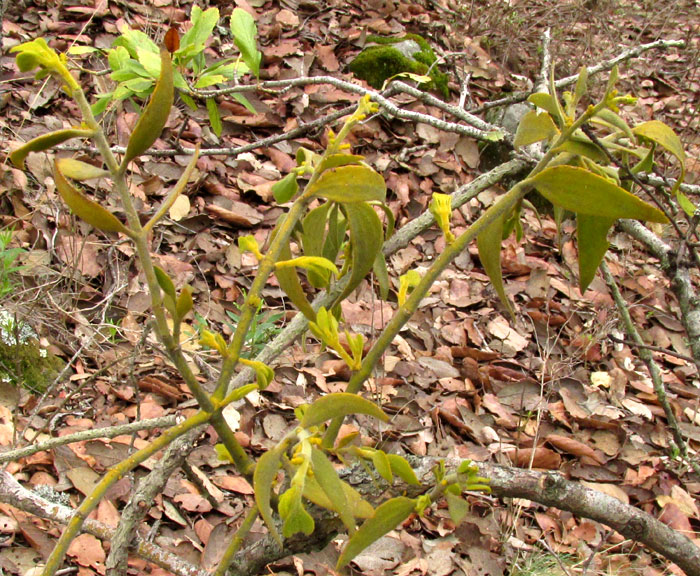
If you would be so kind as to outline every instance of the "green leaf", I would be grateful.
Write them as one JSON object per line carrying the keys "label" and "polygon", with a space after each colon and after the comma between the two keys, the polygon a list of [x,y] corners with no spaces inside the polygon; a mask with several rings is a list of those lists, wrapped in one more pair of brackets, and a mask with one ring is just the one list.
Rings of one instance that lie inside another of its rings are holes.
{"label": "green leaf", "polygon": [[[306,318],[312,321],[316,320],[316,315],[303,290],[296,269],[292,268],[275,268],[275,275],[278,281],[280,287],[298,310],[302,312]],[[280,254],[280,259],[291,259],[292,255],[289,245],[285,243]]]}
{"label": "green leaf", "polygon": [[575,137],[572,137],[556,148],[554,152],[566,152],[591,159],[595,162],[606,162],[608,158],[596,145],[589,141],[584,141]]}
{"label": "green leaf", "polygon": [[626,218],[644,220],[662,223],[668,223],[667,219],[663,213],[610,181],[581,168],[569,166],[555,166],[546,169],[528,181],[545,197],[554,204],[572,212],[594,216],[600,216],[612,219]]}
{"label": "green leaf", "polygon": [[350,278],[342,294],[337,297],[336,302],[340,302],[353,292],[354,290],[371,270],[384,242],[382,223],[371,206],[363,202],[350,202],[343,205],[350,232],[351,255]]}
{"label": "green leaf", "polygon": [[377,256],[373,265],[373,273],[378,284],[379,288],[379,295],[382,300],[387,300],[390,289],[390,281],[386,261],[384,254],[380,251]]}
{"label": "green leaf", "polygon": [[540,113],[532,109],[524,115],[518,126],[513,145],[517,148],[522,146],[526,146],[549,138],[558,134],[559,132],[552,119],[548,113]]}
{"label": "green leaf", "polygon": [[383,202],[386,196],[386,184],[382,176],[367,166],[361,165],[348,165],[329,169],[323,172],[314,185],[311,186],[310,193],[343,204],[375,200]]}
{"label": "green leaf", "polygon": [[163,269],[156,265],[154,265],[153,268],[159,285],[163,292],[172,298],[174,302],[176,298],[176,291],[175,286],[172,280],[169,276]]}
{"label": "green leaf", "polygon": [[394,454],[387,454],[387,457],[391,466],[392,472],[401,478],[406,484],[413,485],[421,485],[414,471],[406,459],[401,456]]}
{"label": "green leaf", "polygon": [[147,49],[139,48],[137,50],[137,57],[138,61],[143,67],[151,78],[157,79],[160,75],[161,69],[161,60],[158,53]]}
{"label": "green leaf", "polygon": [[318,399],[310,405],[309,405],[303,418],[300,423],[302,427],[307,429],[311,427],[316,426],[326,421],[339,417],[344,417],[351,414],[366,414],[374,417],[386,423],[390,419],[376,404],[356,394],[346,393],[332,393]]}
{"label": "green leaf", "polygon": [[582,214],[577,214],[577,228],[579,259],[579,287],[582,295],[586,290],[592,280],[609,246],[607,235],[615,220],[602,217],[590,216]]}
{"label": "green leaf", "polygon": [[157,54],[159,53],[159,47],[152,41],[148,35],[138,30],[131,29],[128,25],[124,25],[120,30],[121,34],[114,42],[113,46],[122,46],[127,49],[132,58],[137,58],[137,53],[138,49],[145,49]]}
{"label": "green leaf", "polygon": [[609,109],[605,108],[597,112],[593,120],[594,122],[598,122],[612,127],[617,129],[628,138],[633,139],[634,137],[633,133],[628,124],[615,112]]}
{"label": "green leaf", "polygon": [[68,178],[79,181],[87,180],[109,176],[109,171],[95,166],[91,164],[71,158],[62,158],[57,161],[59,167],[63,175]]}
{"label": "green leaf", "polygon": [[356,528],[352,509],[348,504],[343,485],[333,465],[327,457],[325,453],[313,447],[312,452],[312,465],[314,473],[314,477],[332,504],[332,509],[336,511],[350,534],[354,533]]}
{"label": "green leaf", "polygon": [[173,102],[173,70],[170,55],[166,49],[162,48],[160,53],[161,59],[161,73],[149,102],[139,119],[129,140],[125,155],[122,161],[121,170],[125,169],[126,165],[133,159],[149,149],[160,135],[167,121]]}
{"label": "green leaf", "polygon": [[78,55],[91,54],[95,52],[99,52],[99,49],[91,46],[83,45],[74,45],[69,47],[65,52],[72,55]]}
{"label": "green leaf", "polygon": [[288,174],[281,180],[275,183],[272,187],[272,191],[275,199],[278,204],[283,204],[289,202],[298,190],[297,175],[293,172]]}
{"label": "green leaf", "polygon": [[364,157],[359,155],[345,154],[333,154],[324,158],[318,165],[317,170],[320,173],[330,169],[342,166],[355,165],[360,165],[364,159]]}
{"label": "green leaf", "polygon": [[256,502],[261,517],[267,526],[270,533],[281,548],[283,546],[281,537],[276,526],[272,515],[271,500],[271,495],[276,478],[281,465],[281,460],[284,449],[284,445],[280,445],[266,452],[259,458],[255,468],[253,482]]}
{"label": "green leaf", "polygon": [[175,53],[176,57],[181,52],[192,46],[196,51],[201,52],[204,48],[207,41],[212,34],[215,27],[219,19],[219,10],[213,7],[203,11],[198,6],[193,5],[190,17],[193,26],[180,38],[180,49]]}
{"label": "green leaf", "polygon": [[692,201],[683,193],[678,189],[676,195],[677,201],[688,217],[693,217],[696,211],[696,207]]}
{"label": "green leaf", "polygon": [[506,308],[513,319],[514,317],[514,312],[510,302],[505,292],[503,281],[501,265],[501,252],[504,218],[500,217],[494,221],[487,227],[483,231],[477,238],[477,244],[479,255],[482,265],[488,276],[502,303]]}
{"label": "green leaf", "polygon": [[238,360],[243,364],[252,368],[256,372],[257,386],[260,390],[264,390],[274,378],[274,370],[262,362],[258,361],[241,358]]}
{"label": "green leaf", "polygon": [[113,72],[121,70],[131,58],[129,53],[127,49],[123,46],[118,46],[108,51],[108,61],[109,65]]}
{"label": "green leaf", "polygon": [[[328,201],[309,212],[304,218],[302,222],[302,226],[303,232],[301,236],[304,256],[319,256],[323,255],[324,249],[324,242],[329,209],[334,205]],[[316,288],[323,288],[329,285],[330,273],[322,271],[317,272],[310,270],[307,276],[310,283]],[[328,261],[333,261],[329,257]]]}
{"label": "green leaf", "polygon": [[[373,516],[374,510],[370,504],[353,488],[348,484],[341,480],[342,487],[348,507],[354,518],[369,518]],[[314,504],[337,513],[339,513],[332,501],[318,483],[314,476],[307,477],[304,487],[303,496]]]}
{"label": "green leaf", "polygon": [[298,486],[293,486],[280,496],[278,508],[280,516],[284,521],[283,530],[284,537],[288,538],[300,532],[309,535],[313,533],[315,527],[313,519],[303,507],[302,498],[302,487]]}
{"label": "green leaf", "polygon": [[254,18],[248,12],[241,8],[235,8],[231,16],[230,26],[235,44],[241,53],[243,60],[257,78],[259,75],[262,55],[257,49],[256,39],[257,35],[257,29]]}
{"label": "green leaf", "polygon": [[251,103],[246,97],[246,96],[240,93],[233,93],[232,96],[236,101],[245,107],[247,111],[248,111],[252,114],[257,114],[257,110],[255,108]]}
{"label": "green leaf", "polygon": [[223,127],[220,116],[217,103],[214,98],[209,98],[205,100],[210,124],[215,135],[219,138],[222,133]]}
{"label": "green leaf", "polygon": [[393,475],[391,465],[386,453],[380,450],[375,450],[372,455],[372,462],[377,472],[387,483],[392,484],[393,482]]}
{"label": "green leaf", "polygon": [[414,500],[401,496],[386,501],[376,509],[373,517],[366,520],[356,533],[350,538],[339,558],[336,566],[338,570],[345,566],[363,550],[395,528],[410,516],[415,506]]}
{"label": "green leaf", "polygon": [[66,205],[81,219],[98,229],[108,232],[119,232],[131,236],[131,232],[110,212],[96,202],[83,195],[80,191],[67,181],[61,172],[56,161],[54,164],[54,178],[58,191]]}
{"label": "green leaf", "polygon": [[276,268],[302,268],[313,272],[318,275],[328,271],[336,275],[339,273],[334,263],[321,256],[301,256],[290,260],[280,261],[276,263]]}
{"label": "green leaf", "polygon": [[444,493],[447,501],[449,514],[456,526],[459,525],[469,512],[469,505],[460,494],[455,494],[448,490]]}
{"label": "green leaf", "polygon": [[[673,130],[668,126],[662,122],[657,120],[653,120],[641,124],[634,127],[633,133],[638,136],[652,141],[661,146],[678,159],[681,167],[681,174],[679,179],[673,190],[677,191],[685,175],[685,165],[686,155],[680,140]],[[679,198],[679,202],[684,209],[682,201]]]}
{"label": "green leaf", "polygon": [[553,117],[559,117],[559,112],[555,99],[549,94],[544,92],[540,92],[531,95],[528,97],[528,101],[537,107],[549,113]]}
{"label": "green leaf", "polygon": [[187,314],[193,307],[193,297],[192,299],[193,288],[189,284],[185,284],[181,290],[181,292],[176,302],[176,313],[178,318],[180,319],[184,318]]}
{"label": "green leaf", "polygon": [[19,148],[10,153],[10,159],[15,166],[23,170],[25,166],[24,163],[26,158],[30,152],[40,152],[51,148],[73,138],[89,138],[93,136],[93,131],[80,128],[73,128],[55,131],[45,134],[31,140],[23,145]]}

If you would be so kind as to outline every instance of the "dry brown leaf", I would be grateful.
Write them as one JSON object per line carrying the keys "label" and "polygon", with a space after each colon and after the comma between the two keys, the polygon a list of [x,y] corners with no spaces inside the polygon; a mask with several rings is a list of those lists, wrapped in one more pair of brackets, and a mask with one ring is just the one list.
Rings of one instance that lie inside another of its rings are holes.
{"label": "dry brown leaf", "polygon": [[97,569],[102,569],[106,556],[105,552],[100,541],[94,536],[90,534],[81,534],[72,541],[67,551],[67,555],[73,557],[80,565]]}

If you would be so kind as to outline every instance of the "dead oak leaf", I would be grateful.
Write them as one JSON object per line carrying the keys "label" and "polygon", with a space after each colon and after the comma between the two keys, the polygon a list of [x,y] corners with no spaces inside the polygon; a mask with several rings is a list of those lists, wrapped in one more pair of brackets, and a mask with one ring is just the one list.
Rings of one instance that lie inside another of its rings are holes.
{"label": "dead oak leaf", "polygon": [[101,567],[106,559],[106,555],[101,542],[95,536],[88,534],[81,534],[73,540],[68,549],[67,555],[75,558],[76,562],[82,566],[91,567],[96,569]]}

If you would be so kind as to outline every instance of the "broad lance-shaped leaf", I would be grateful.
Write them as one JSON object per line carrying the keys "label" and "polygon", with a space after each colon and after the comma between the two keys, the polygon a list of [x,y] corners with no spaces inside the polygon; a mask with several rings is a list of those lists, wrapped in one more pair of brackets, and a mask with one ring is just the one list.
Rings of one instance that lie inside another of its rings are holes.
{"label": "broad lance-shaped leaf", "polygon": [[412,485],[421,485],[411,466],[406,459],[401,456],[394,454],[387,454],[387,457],[391,466],[392,472],[401,478],[406,483]]}
{"label": "broad lance-shaped leaf", "polygon": [[555,166],[546,169],[527,181],[555,205],[578,214],[603,217],[615,220],[623,218],[644,220],[662,223],[668,223],[667,219],[661,211],[608,180],[581,168],[570,166]]}
{"label": "broad lance-shaped leaf", "polygon": [[374,516],[366,520],[356,533],[350,538],[338,560],[337,565],[338,570],[345,566],[355,557],[366,548],[394,529],[412,513],[415,507],[414,500],[401,496],[386,501],[375,510]]}
{"label": "broad lance-shaped leaf", "polygon": [[80,191],[67,181],[61,172],[57,162],[54,162],[54,177],[57,189],[63,200],[73,212],[80,218],[89,224],[100,230],[108,232],[119,232],[131,236],[131,231],[126,228],[113,214],[96,202],[83,195]]}
{"label": "broad lance-shaped leaf", "polygon": [[356,528],[352,509],[348,505],[343,485],[333,465],[323,452],[315,448],[312,448],[312,465],[315,479],[318,483],[332,504],[334,510],[336,510],[342,522],[348,530],[350,534],[354,533]]}
{"label": "broad lance-shaped leaf", "polygon": [[259,78],[259,71],[262,55],[257,49],[256,39],[257,33],[257,28],[254,20],[251,14],[241,8],[235,8],[231,16],[230,25],[231,32],[234,38],[234,43],[241,53],[242,59],[254,74]]}
{"label": "broad lance-shaped leaf", "polygon": [[[633,128],[632,132],[637,135],[652,141],[661,146],[677,158],[680,164],[681,170],[681,174],[673,190],[677,191],[685,175],[685,165],[686,155],[680,140],[674,131],[668,126],[662,122],[657,120],[653,120],[638,125]],[[681,204],[685,203],[681,200]]]}
{"label": "broad lance-shaped leaf", "polygon": [[609,246],[607,235],[610,228],[615,221],[607,218],[577,214],[577,229],[579,260],[579,285],[581,294],[583,294],[592,281],[599,266]]}
{"label": "broad lance-shaped leaf", "polygon": [[73,138],[89,138],[93,136],[93,131],[81,128],[72,128],[55,131],[45,134],[31,140],[12,152],[11,151],[10,158],[13,164],[20,169],[24,169],[25,165],[24,163],[26,158],[30,152],[40,152],[51,148]]}
{"label": "broad lance-shaped leaf", "polygon": [[[298,310],[302,312],[308,320],[315,321],[316,315],[304,292],[300,282],[296,268],[292,267],[275,268],[275,275],[278,281],[280,287]],[[280,260],[288,260],[292,258],[291,250],[286,243],[282,248],[280,255]]]}
{"label": "broad lance-shaped leaf", "polygon": [[332,393],[318,399],[310,405],[308,407],[301,421],[301,426],[307,429],[313,426],[316,426],[324,422],[339,417],[343,417],[352,414],[367,414],[385,422],[390,418],[374,403],[356,394],[346,393]]}
{"label": "broad lance-shaped leaf", "polygon": [[483,230],[477,238],[477,244],[479,255],[482,265],[488,276],[502,303],[506,308],[513,319],[514,313],[510,302],[505,292],[502,275],[501,260],[501,251],[504,217],[499,217]]}
{"label": "broad lance-shaped leaf", "polygon": [[167,121],[173,102],[173,69],[170,55],[166,48],[162,47],[160,51],[161,63],[161,72],[148,104],[138,120],[129,140],[126,152],[122,162],[121,168],[122,172],[128,163],[133,159],[149,149],[160,135]]}
{"label": "broad lance-shaped leaf", "polygon": [[[334,203],[327,202],[310,211],[304,218],[302,223],[303,232],[301,236],[304,256],[323,256],[324,239],[329,210]],[[322,288],[327,286],[330,278],[329,272],[309,270],[307,276],[310,283],[316,288]]]}
{"label": "broad lance-shaped leaf", "polygon": [[369,204],[362,202],[350,202],[342,205],[345,213],[350,231],[351,255],[350,278],[342,294],[337,297],[336,302],[342,302],[360,283],[371,270],[384,241],[383,230],[381,222],[374,210]]}
{"label": "broad lance-shaped leaf", "polygon": [[[365,519],[373,516],[374,510],[368,502],[364,500],[358,491],[345,482],[341,480],[341,484],[348,507],[354,518],[361,518]],[[319,506],[325,508],[334,512],[339,513],[332,501],[326,494],[317,481],[315,476],[309,476],[305,481],[303,495],[306,499]]]}
{"label": "broad lance-shaped leaf", "polygon": [[532,109],[524,115],[519,124],[516,133],[513,144],[516,147],[526,146],[549,138],[559,133],[551,117],[548,113],[540,113]]}
{"label": "broad lance-shaped leaf", "polygon": [[281,548],[283,546],[281,537],[273,519],[271,504],[271,495],[274,482],[281,464],[281,458],[284,451],[284,446],[282,445],[267,451],[261,456],[256,465],[253,479],[256,504],[261,517],[267,526],[270,533]]}
{"label": "broad lance-shaped leaf", "polygon": [[367,166],[363,165],[348,165],[334,168],[324,171],[309,191],[318,196],[340,203],[364,202],[373,200],[383,202],[386,197],[386,184],[382,176]]}
{"label": "broad lance-shaped leaf", "polygon": [[99,178],[109,176],[109,171],[85,162],[71,158],[62,158],[57,161],[60,169],[64,176],[73,180],[81,181]]}

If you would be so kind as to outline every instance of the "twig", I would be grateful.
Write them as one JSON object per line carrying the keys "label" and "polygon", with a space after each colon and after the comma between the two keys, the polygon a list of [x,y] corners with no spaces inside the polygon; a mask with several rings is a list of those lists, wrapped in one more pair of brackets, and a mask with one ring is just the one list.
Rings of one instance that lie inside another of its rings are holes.
{"label": "twig", "polygon": [[60,437],[54,438],[25,447],[7,451],[0,453],[0,463],[16,460],[27,457],[39,452],[50,450],[59,446],[88,440],[104,438],[112,438],[142,430],[151,430],[157,428],[167,428],[176,424],[177,419],[174,415],[158,418],[138,421],[127,424],[87,430]]}
{"label": "twig", "polygon": [[691,357],[663,348],[663,347],[646,344],[640,344],[636,342],[621,338],[619,338],[612,334],[607,334],[609,339],[615,342],[638,348],[643,348],[678,358],[690,363],[694,364],[698,367],[700,367],[700,363]]}
{"label": "twig", "polygon": [[[615,57],[602,63],[593,66],[587,67],[588,75],[592,76],[604,71],[610,70],[617,64],[626,60],[636,57],[649,50],[657,48],[684,48],[686,44],[684,40],[656,40],[656,41],[634,47],[622,52]],[[505,106],[526,100],[532,92],[518,92],[507,97],[485,103],[473,110],[472,113],[479,113],[491,108]],[[578,74],[555,81],[555,88],[561,88],[573,85],[578,81]]]}
{"label": "twig", "polygon": [[652,255],[659,259],[660,267],[669,280],[671,289],[678,299],[680,311],[680,318],[686,331],[693,357],[696,363],[700,361],[700,303],[687,266],[677,262],[675,258],[673,249],[650,231],[642,224],[634,220],[619,220],[618,227],[645,245]]}
{"label": "twig", "polygon": [[626,303],[616,283],[604,260],[600,266],[601,271],[614,300],[626,332],[639,347],[639,356],[646,365],[652,380],[656,396],[665,413],[668,425],[672,432],[676,448],[685,461],[691,466],[696,473],[700,476],[700,465],[689,457],[687,446],[667,397],[666,391],[660,370],[651,353],[646,347],[631,317]]}

